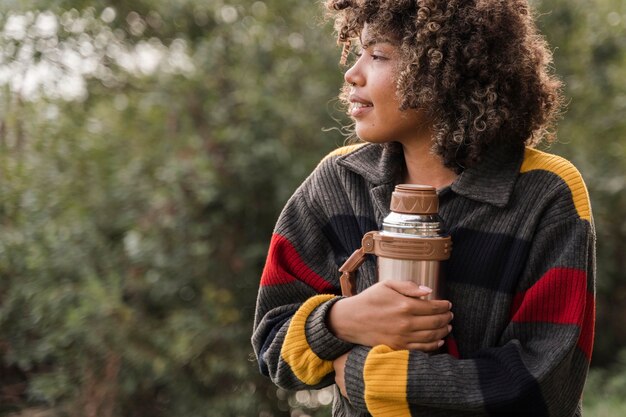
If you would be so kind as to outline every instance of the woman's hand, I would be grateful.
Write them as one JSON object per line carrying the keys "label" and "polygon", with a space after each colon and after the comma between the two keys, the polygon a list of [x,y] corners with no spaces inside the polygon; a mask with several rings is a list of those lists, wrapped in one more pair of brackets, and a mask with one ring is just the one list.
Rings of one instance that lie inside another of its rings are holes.
{"label": "woman's hand", "polygon": [[333,365],[335,373],[335,382],[339,389],[342,395],[347,398],[347,393],[345,385],[345,367],[347,360],[348,356],[350,352],[349,352],[342,355],[333,361]]}
{"label": "woman's hand", "polygon": [[368,346],[385,345],[397,350],[404,349],[426,351],[433,351],[442,346],[443,340],[449,333],[452,328],[449,324],[453,317],[450,301],[445,300],[424,300],[420,298],[431,293],[431,289],[406,281],[385,281],[377,283],[357,295],[340,300],[332,306],[328,318],[330,330],[339,338],[348,342]]}

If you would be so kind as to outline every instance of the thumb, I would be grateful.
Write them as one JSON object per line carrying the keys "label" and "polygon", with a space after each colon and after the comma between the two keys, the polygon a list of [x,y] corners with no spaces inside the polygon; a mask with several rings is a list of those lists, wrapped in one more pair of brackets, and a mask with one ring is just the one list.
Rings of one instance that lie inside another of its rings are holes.
{"label": "thumb", "polygon": [[385,281],[385,285],[386,285],[391,289],[405,296],[410,297],[422,297],[431,294],[433,290],[427,286],[419,285],[411,281],[388,280],[390,281]]}

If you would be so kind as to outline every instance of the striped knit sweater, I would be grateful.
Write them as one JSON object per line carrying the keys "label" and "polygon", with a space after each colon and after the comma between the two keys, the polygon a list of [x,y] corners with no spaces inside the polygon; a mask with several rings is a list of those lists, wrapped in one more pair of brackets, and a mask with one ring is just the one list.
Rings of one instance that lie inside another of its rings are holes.
{"label": "striped knit sweater", "polygon": [[[582,416],[581,396],[592,352],[595,308],[594,285],[595,236],[588,195],[580,173],[565,159],[528,148],[490,150],[478,166],[465,170],[452,185],[440,191],[440,213],[455,245],[450,260],[444,264],[446,298],[453,302],[453,333],[448,337],[442,353],[431,355],[418,351],[394,351],[386,346],[354,346],[335,337],[326,326],[326,314],[340,295],[338,268],[358,246],[364,233],[379,229],[389,210],[390,197],[404,161],[399,144],[368,144],[343,149],[325,158],[287,203],[275,228],[260,285],[252,341],[261,371],[285,389],[320,388],[334,383],[332,360],[349,351],[345,377],[348,399],[336,392],[332,416],[563,416]],[[358,292],[376,282],[375,261],[372,256],[360,269],[356,279]]]}

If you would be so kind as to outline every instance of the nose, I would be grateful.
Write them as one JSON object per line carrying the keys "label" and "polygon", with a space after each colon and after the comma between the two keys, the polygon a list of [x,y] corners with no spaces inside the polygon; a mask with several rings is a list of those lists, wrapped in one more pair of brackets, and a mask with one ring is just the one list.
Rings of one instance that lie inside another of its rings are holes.
{"label": "nose", "polygon": [[348,84],[356,86],[363,86],[365,83],[365,78],[363,74],[362,70],[360,66],[361,58],[360,58],[344,73],[344,79]]}

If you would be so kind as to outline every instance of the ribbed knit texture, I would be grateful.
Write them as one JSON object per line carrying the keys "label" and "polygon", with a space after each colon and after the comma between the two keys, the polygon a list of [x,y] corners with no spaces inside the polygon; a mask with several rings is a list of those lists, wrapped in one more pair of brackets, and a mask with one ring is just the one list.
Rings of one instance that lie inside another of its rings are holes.
{"label": "ribbed knit texture", "polygon": [[297,311],[290,322],[285,339],[282,346],[281,353],[282,360],[290,367],[296,377],[305,384],[310,385],[316,385],[329,373],[333,371],[332,362],[321,358],[315,354],[308,343],[306,331],[306,323],[308,318],[315,309],[323,303],[334,297],[330,295],[319,295],[314,297],[309,298]]}
{"label": "ribbed knit texture", "polygon": [[[261,280],[252,341],[261,372],[271,377],[276,384],[288,389],[318,388],[334,383],[332,360],[350,351],[344,375],[349,400],[337,394],[333,409],[333,416],[560,416],[581,416],[580,399],[592,352],[595,311],[594,275],[595,239],[588,195],[580,174],[567,160],[531,149],[493,148],[478,166],[467,170],[450,186],[440,191],[440,213],[455,245],[451,257],[443,266],[445,295],[454,305],[453,334],[448,337],[443,353],[428,355],[418,351],[393,351],[385,346],[354,346],[335,337],[327,327],[326,316],[340,293],[338,268],[359,245],[364,233],[378,229],[389,210],[389,200],[404,160],[399,144],[378,145],[368,144],[342,149],[326,157],[287,203],[276,226]],[[358,292],[376,282],[375,257],[369,257],[357,274]]]}
{"label": "ribbed knit texture", "polygon": [[368,355],[363,367],[364,381],[366,381],[365,392],[366,408],[374,415],[385,417],[390,417],[406,415],[410,415],[407,400],[407,383],[409,359],[409,350],[395,351],[388,347],[383,345],[374,347]]}

